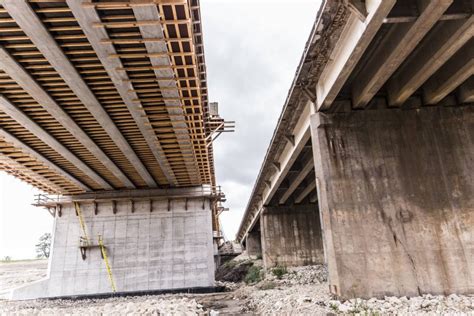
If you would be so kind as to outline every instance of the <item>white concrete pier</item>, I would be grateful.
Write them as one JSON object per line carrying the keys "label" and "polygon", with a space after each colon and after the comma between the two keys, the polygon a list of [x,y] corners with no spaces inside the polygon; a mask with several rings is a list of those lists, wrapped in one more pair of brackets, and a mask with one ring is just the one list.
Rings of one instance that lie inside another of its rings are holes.
{"label": "white concrete pier", "polygon": [[98,242],[98,235],[102,236],[105,245],[115,284],[118,292],[150,291],[205,287],[212,287],[214,282],[213,239],[212,233],[210,197],[190,198],[128,200],[92,202],[79,202],[88,237],[93,247],[86,249],[86,258],[82,260],[79,239],[84,236],[80,223],[80,218],[76,213],[72,202],[61,206],[61,216],[56,211],[51,258],[46,279],[17,289],[12,292],[12,299],[28,299],[42,297],[54,297],[111,293],[112,290],[105,263],[101,256],[99,247],[94,247]]}

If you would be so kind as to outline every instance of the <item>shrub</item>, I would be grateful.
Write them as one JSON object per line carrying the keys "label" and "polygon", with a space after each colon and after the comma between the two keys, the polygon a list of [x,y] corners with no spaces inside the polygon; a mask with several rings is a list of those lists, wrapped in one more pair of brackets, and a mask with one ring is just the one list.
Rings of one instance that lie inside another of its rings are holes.
{"label": "shrub", "polygon": [[284,275],[288,273],[287,268],[284,266],[278,266],[272,269],[272,274],[278,278],[276,279],[281,279],[283,276]]}
{"label": "shrub", "polygon": [[248,270],[246,275],[244,279],[245,283],[250,284],[260,282],[262,279],[262,274],[261,267],[255,266],[251,266]]}

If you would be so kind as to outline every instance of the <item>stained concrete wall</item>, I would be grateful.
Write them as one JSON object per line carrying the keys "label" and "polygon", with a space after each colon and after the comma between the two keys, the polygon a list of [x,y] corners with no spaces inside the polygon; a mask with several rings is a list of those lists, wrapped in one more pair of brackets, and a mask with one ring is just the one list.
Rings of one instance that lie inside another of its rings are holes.
{"label": "stained concrete wall", "polygon": [[262,239],[262,255],[265,267],[271,267],[279,265],[286,266],[297,266],[324,263],[324,253],[323,249],[319,215],[318,209],[316,205],[311,205],[295,205],[287,207],[282,206],[268,207],[265,208],[260,218]]}
{"label": "stained concrete wall", "polygon": [[[88,235],[93,244],[97,244],[99,233],[103,237],[116,286],[118,292],[207,287],[214,285],[213,245],[210,204],[208,200],[204,203],[202,199],[188,200],[186,210],[184,200],[171,200],[169,212],[167,201],[154,201],[151,213],[149,201],[135,201],[133,214],[130,201],[116,202],[117,213],[113,214],[111,202],[98,204],[98,214],[94,216],[93,203],[80,203]],[[87,250],[87,258],[83,261],[79,249],[79,237],[83,235],[79,221],[72,205],[65,205],[62,209],[62,216],[55,218],[53,242],[48,279],[13,291],[13,299],[106,293],[112,291],[105,264],[101,257],[99,247]]]}
{"label": "stained concrete wall", "polygon": [[332,114],[314,114],[311,122],[315,163],[331,291],[343,297],[366,297],[390,295],[411,296],[427,293],[439,294],[456,293],[474,293],[474,106],[453,108],[434,107],[403,111],[397,110],[379,110]]}
{"label": "stained concrete wall", "polygon": [[247,234],[246,241],[246,250],[248,255],[251,256],[258,257],[262,256],[262,249],[261,234],[259,230],[255,229],[254,229]]}

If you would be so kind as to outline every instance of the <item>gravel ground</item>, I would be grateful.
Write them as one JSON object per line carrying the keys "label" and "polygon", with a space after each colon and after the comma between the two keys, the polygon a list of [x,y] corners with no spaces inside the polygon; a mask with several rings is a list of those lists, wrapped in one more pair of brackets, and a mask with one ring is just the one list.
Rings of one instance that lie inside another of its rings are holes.
{"label": "gravel ground", "polygon": [[[213,315],[332,315],[336,314],[369,315],[474,315],[474,296],[451,295],[446,297],[426,295],[421,297],[405,298],[388,297],[381,299],[339,301],[332,298],[328,291],[326,266],[322,265],[290,268],[279,279],[270,271],[266,272],[263,280],[254,284],[219,282],[219,285],[226,285],[232,292],[209,294],[183,294],[77,300],[58,300],[0,301],[0,315]],[[8,279],[8,284],[16,286],[43,276],[47,265],[43,262],[34,263],[18,263],[17,269],[11,262],[7,268],[0,263],[0,289],[6,289],[7,285],[1,282]]]}
{"label": "gravel ground", "polygon": [[453,295],[447,296],[439,296],[425,295],[421,297],[406,298],[388,297],[381,299],[371,299],[367,300],[357,299],[346,301],[339,301],[332,298],[328,290],[327,277],[327,270],[324,265],[290,268],[287,273],[283,275],[281,279],[276,278],[271,272],[267,272],[263,281],[253,285],[243,285],[234,292],[234,296],[245,303],[243,311],[264,315],[325,315],[329,314],[374,315],[474,315],[474,296]]}
{"label": "gravel ground", "polygon": [[100,299],[68,300],[37,300],[17,302],[0,302],[0,315],[204,315],[203,306],[194,299],[184,297],[152,296],[142,296],[138,297],[131,297]]}

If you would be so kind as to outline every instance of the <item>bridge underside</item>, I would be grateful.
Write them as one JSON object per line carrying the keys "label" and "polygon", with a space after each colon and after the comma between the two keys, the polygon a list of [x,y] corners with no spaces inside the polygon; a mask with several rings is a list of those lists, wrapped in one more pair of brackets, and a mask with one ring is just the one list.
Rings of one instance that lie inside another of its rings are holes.
{"label": "bridge underside", "polygon": [[0,154],[4,158],[0,162],[0,168],[19,176],[48,193],[75,194],[90,191],[190,186],[215,183],[211,135],[223,121],[209,110],[199,0],[127,1],[71,1],[2,0],[0,6]]}
{"label": "bridge underside", "polygon": [[[427,293],[440,294],[474,292],[474,269],[472,261],[474,254],[474,179],[471,166],[474,152],[474,80],[474,24],[472,1],[349,1],[345,2],[324,1],[279,121],[240,228],[238,238],[245,244],[255,245],[260,237],[263,261],[267,266],[328,263],[330,289],[332,293],[344,298],[392,295],[411,296]],[[313,212],[311,219],[301,216],[301,210],[309,207]],[[281,211],[270,223],[269,216],[275,208]],[[311,256],[324,251],[324,256]]]}

